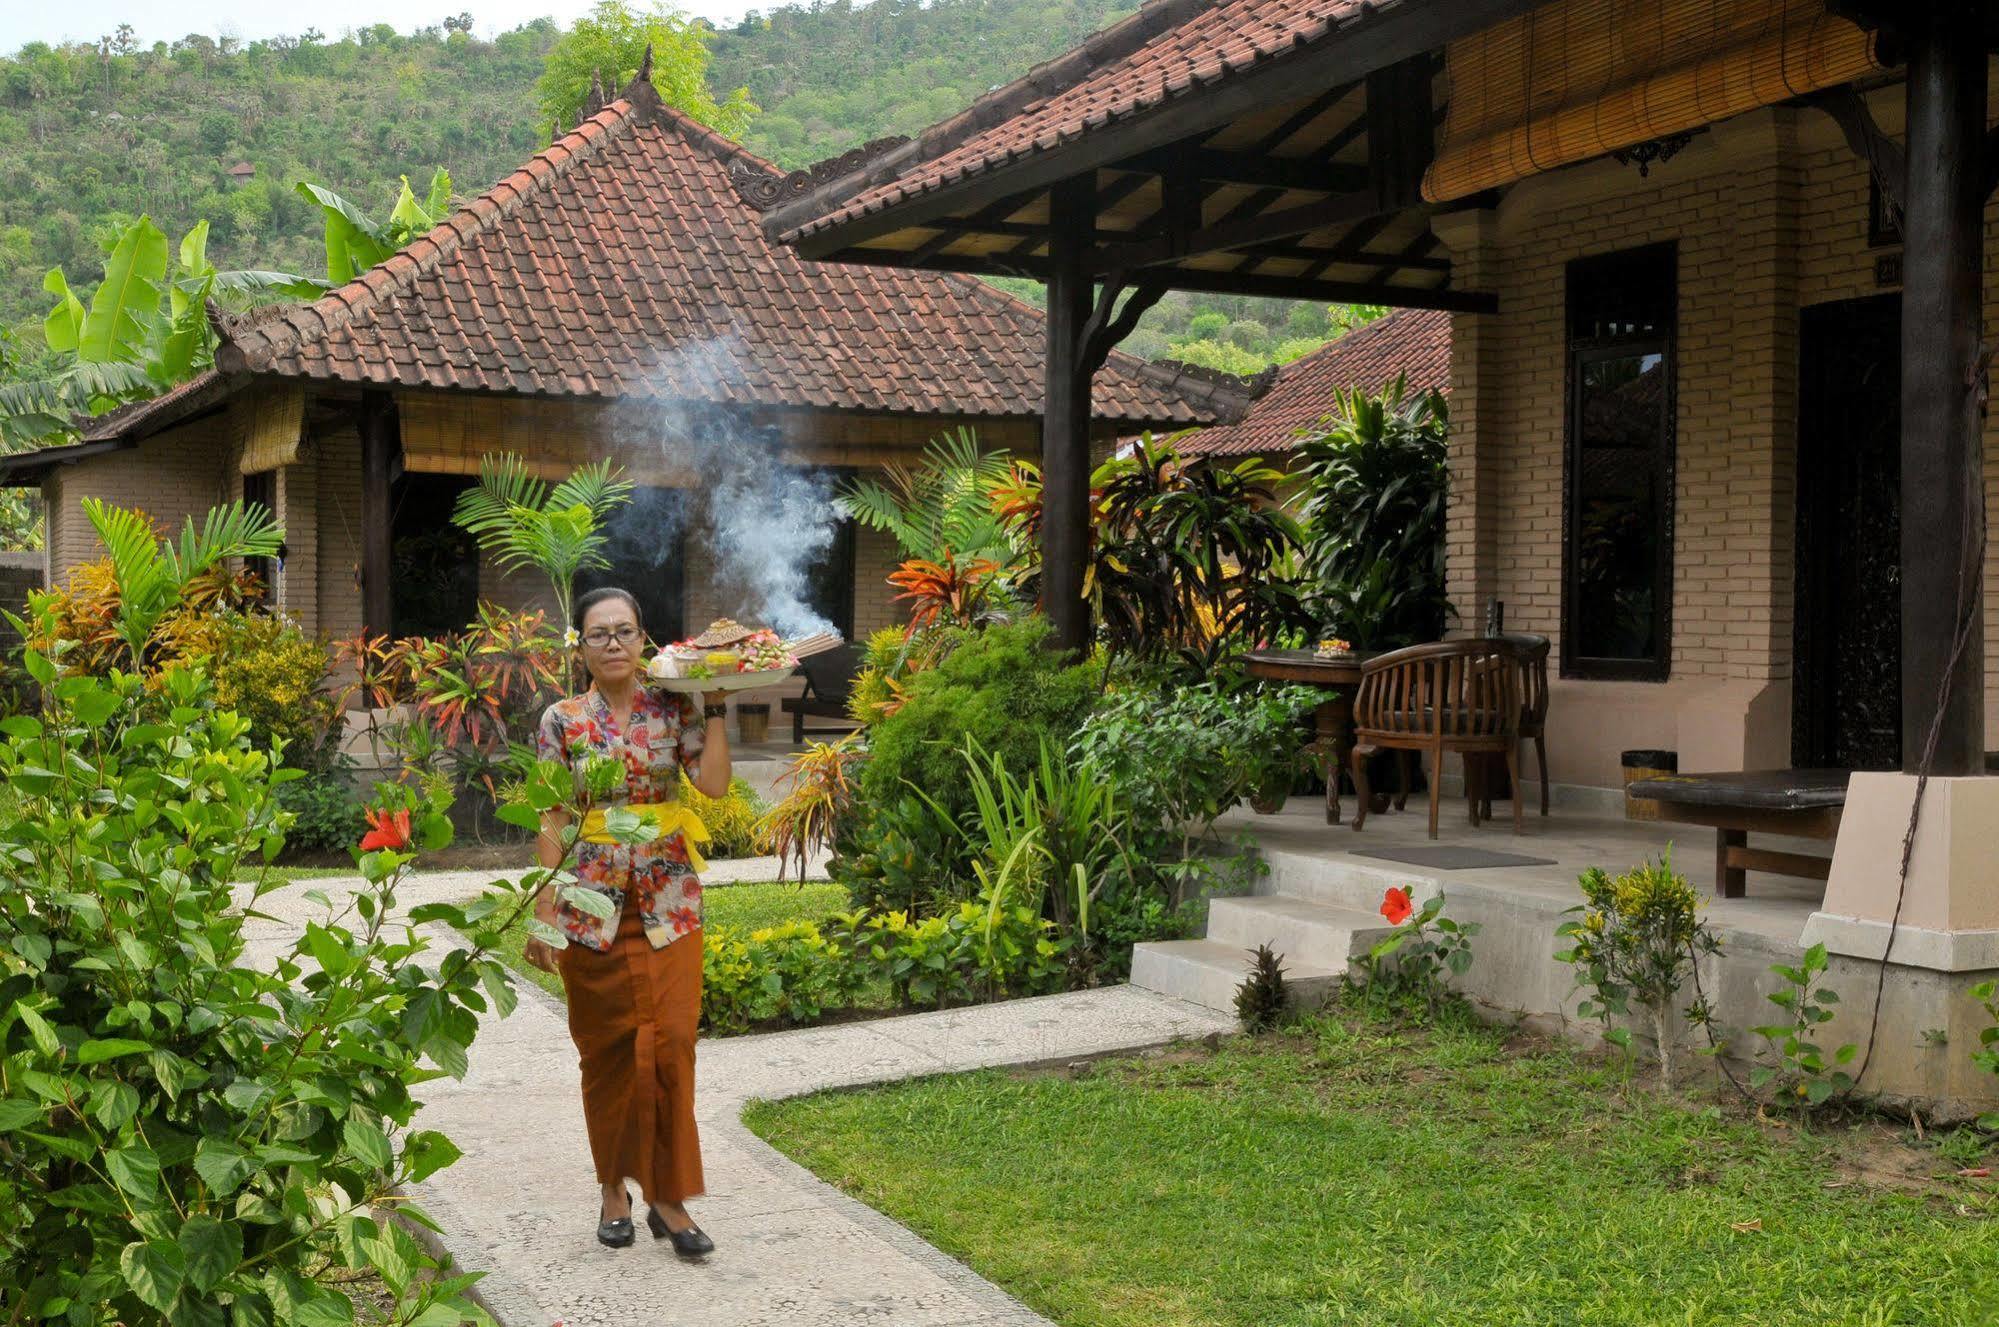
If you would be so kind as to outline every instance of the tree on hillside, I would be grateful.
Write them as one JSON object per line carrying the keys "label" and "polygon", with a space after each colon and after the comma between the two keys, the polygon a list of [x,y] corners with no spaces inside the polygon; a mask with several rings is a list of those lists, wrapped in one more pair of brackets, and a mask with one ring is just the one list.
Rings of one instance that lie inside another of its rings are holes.
{"label": "tree on hillside", "polygon": [[662,100],[728,137],[739,138],[760,108],[750,101],[747,89],[740,86],[718,101],[707,85],[708,42],[714,31],[703,21],[692,19],[656,0],[650,9],[640,10],[622,0],[600,0],[589,16],[580,19],[548,54],[544,71],[535,88],[542,119],[561,130],[576,123],[588,99],[593,81],[613,95],[636,75],[648,45],[653,50],[652,81]]}

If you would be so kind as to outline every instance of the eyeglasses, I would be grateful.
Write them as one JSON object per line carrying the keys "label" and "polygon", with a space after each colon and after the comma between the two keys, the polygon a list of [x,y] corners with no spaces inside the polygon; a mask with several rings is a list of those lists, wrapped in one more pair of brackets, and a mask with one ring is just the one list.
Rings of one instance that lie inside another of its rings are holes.
{"label": "eyeglasses", "polygon": [[593,648],[602,650],[614,639],[622,646],[629,647],[633,645],[640,639],[641,633],[637,627],[628,624],[614,630],[596,629],[585,634],[582,639]]}

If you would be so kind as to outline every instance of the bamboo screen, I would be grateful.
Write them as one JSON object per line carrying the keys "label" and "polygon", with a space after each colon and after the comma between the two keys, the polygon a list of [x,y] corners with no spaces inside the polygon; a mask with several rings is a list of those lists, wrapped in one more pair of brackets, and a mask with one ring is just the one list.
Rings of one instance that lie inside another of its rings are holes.
{"label": "bamboo screen", "polygon": [[237,398],[230,406],[230,426],[235,431],[239,454],[239,472],[245,475],[271,470],[299,462],[303,435],[304,393],[302,386],[285,384],[270,389],[251,392]]}
{"label": "bamboo screen", "polygon": [[1556,0],[1447,48],[1450,101],[1440,150],[1425,177],[1422,195],[1431,202],[1449,201],[1645,141],[1684,132],[1795,96],[1841,84],[1881,68],[1871,35],[1826,11],[1824,0]]}
{"label": "bamboo screen", "polygon": [[632,433],[630,420],[620,418],[620,407],[606,403],[518,397],[463,397],[411,394],[398,397],[404,467],[418,472],[477,476],[485,456],[509,452],[522,458],[531,470],[549,481],[560,481],[582,465],[611,456],[634,482],[653,487],[690,487],[701,481],[687,468],[670,465],[661,447],[628,446],[614,451],[609,444]]}

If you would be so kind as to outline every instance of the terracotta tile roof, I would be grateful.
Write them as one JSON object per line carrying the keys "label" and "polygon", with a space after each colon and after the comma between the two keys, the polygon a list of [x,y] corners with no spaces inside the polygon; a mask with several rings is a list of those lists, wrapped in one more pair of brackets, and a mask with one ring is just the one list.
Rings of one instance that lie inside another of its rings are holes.
{"label": "terracotta tile roof", "polygon": [[1428,0],[1159,0],[1095,36],[1082,46],[981,99],[963,113],[932,128],[908,148],[877,165],[899,164],[899,174],[862,190],[820,214],[784,227],[780,237],[787,243],[882,210],[981,173],[1002,168],[1261,67],[1282,56],[1371,21],[1380,14]]}
{"label": "terracotta tile roof", "polygon": [[1309,429],[1336,409],[1336,393],[1351,387],[1375,392],[1405,374],[1409,391],[1448,390],[1451,315],[1438,311],[1407,309],[1397,311],[1348,333],[1315,352],[1280,368],[1272,385],[1235,424],[1210,427],[1175,441],[1182,454],[1223,456],[1278,455],[1291,449],[1300,430]]}
{"label": "terracotta tile roof", "polygon": [[[776,170],[657,101],[648,82],[634,88],[386,262],[310,304],[277,306],[226,324],[220,369],[373,385],[601,397],[631,396],[782,407],[998,416],[1040,413],[1045,329],[1037,310],[969,277],[806,262],[764,236],[759,212],[739,193],[731,174]],[[1096,415],[1101,421],[1170,428],[1234,417],[1226,395],[1204,402],[1131,357],[1117,356],[1096,379]]]}
{"label": "terracotta tile roof", "polygon": [[122,438],[139,430],[150,432],[220,402],[227,395],[228,383],[214,370],[209,368],[154,398],[121,406],[100,416],[83,421],[79,427],[79,439],[86,443]]}

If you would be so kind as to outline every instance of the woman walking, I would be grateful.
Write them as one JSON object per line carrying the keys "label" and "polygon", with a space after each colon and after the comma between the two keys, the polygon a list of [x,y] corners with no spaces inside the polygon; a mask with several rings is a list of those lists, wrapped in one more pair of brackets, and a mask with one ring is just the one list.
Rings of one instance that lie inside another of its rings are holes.
{"label": "woman walking", "polygon": [[[539,939],[529,940],[526,957],[537,966],[560,975],[567,998],[570,1031],[579,1053],[586,1127],[602,1199],[597,1238],[610,1247],[627,1247],[635,1241],[627,1177],[638,1179],[649,1230],[686,1257],[712,1252],[713,1246],[682,1205],[704,1188],[693,1106],[695,1040],[702,998],[701,860],[694,845],[708,836],[677,794],[681,770],[705,796],[724,797],[732,775],[720,693],[704,696],[705,715],[696,717],[692,699],[642,684],[643,629],[637,600],[623,590],[605,587],[580,597],[572,626],[592,683],[586,692],[548,706],[537,736],[540,757],[568,763],[582,791],[592,764],[608,759],[623,765],[611,791],[592,799],[581,827],[573,867],[579,886],[601,892],[612,904],[611,916],[601,919],[556,898],[550,885],[537,902],[537,915],[571,942],[559,951]],[[604,809],[620,805],[657,825],[658,836],[643,844],[618,845],[605,830]],[[545,816],[537,852],[544,868],[561,864],[568,815]]]}

